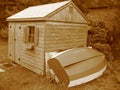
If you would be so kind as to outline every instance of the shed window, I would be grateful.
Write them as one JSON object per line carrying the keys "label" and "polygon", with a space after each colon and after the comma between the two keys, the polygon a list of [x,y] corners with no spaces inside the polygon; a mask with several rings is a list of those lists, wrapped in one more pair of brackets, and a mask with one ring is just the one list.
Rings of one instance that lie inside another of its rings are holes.
{"label": "shed window", "polygon": [[35,31],[35,27],[33,26],[28,26],[29,31],[28,32],[28,42],[33,43],[34,41]]}
{"label": "shed window", "polygon": [[38,44],[38,43],[39,39],[38,41],[39,35],[39,34],[38,30],[39,32],[38,28],[37,28],[34,26],[28,26],[24,28],[24,43],[29,44],[30,44],[30,43],[35,45]]}

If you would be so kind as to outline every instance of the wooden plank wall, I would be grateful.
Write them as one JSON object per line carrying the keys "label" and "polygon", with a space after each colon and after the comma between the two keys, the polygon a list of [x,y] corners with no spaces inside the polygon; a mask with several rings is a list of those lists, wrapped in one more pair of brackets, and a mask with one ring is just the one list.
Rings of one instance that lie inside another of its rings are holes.
{"label": "wooden plank wall", "polygon": [[[21,24],[19,26],[21,25],[22,29],[21,27],[20,38],[20,59],[19,64],[35,72],[39,74],[44,74],[44,66],[45,68],[44,63],[44,24],[42,23],[43,24],[39,23],[38,24],[36,23],[30,23],[29,21],[29,24],[25,24],[27,23],[23,24],[25,25]],[[23,36],[24,34],[24,30],[23,32],[24,28],[24,27],[29,26],[31,25],[35,25],[35,27],[39,28],[39,42],[38,46],[35,46],[33,50],[30,50],[25,48],[25,44],[23,40],[24,40],[24,36]]]}
{"label": "wooden plank wall", "polygon": [[60,11],[55,13],[55,14],[47,19],[51,20],[58,21],[73,22],[86,23],[87,23],[87,22],[80,12],[72,5],[68,6]]}
{"label": "wooden plank wall", "polygon": [[[17,23],[16,27],[17,26],[20,26],[16,28],[19,28],[21,25],[21,29],[17,29],[20,31],[18,31],[20,36],[18,37],[19,39],[19,50],[20,50],[18,55],[19,55],[17,59],[18,59],[18,64],[19,64],[39,74],[44,74],[46,69],[46,64],[47,66],[45,59],[45,53],[55,51],[63,50],[75,47],[82,47],[86,46],[87,38],[87,26],[85,25],[77,25],[73,23],[73,24],[62,23],[62,24],[54,22],[48,23],[46,21],[46,25],[45,23],[35,22],[20,22],[22,23]],[[38,29],[39,27],[39,42],[38,46],[34,46],[36,47],[32,50],[29,50],[25,48],[25,44],[23,40],[24,40],[24,29],[26,26],[30,26],[31,25],[35,25]],[[10,50],[9,48],[9,53],[12,52],[11,48]],[[11,44],[10,42],[9,44]]]}
{"label": "wooden plank wall", "polygon": [[88,32],[87,27],[87,26],[82,25],[84,26],[78,25],[80,26],[74,26],[74,24],[68,25],[65,24],[61,25],[57,25],[47,24],[46,27],[46,52],[50,52],[55,51],[63,50],[76,47],[82,47],[86,46],[87,40],[87,30]]}

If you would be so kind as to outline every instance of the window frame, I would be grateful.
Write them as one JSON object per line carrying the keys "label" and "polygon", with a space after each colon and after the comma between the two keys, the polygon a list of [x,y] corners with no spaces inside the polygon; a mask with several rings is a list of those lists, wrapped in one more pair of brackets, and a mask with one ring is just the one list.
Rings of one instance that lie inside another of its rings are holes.
{"label": "window frame", "polygon": [[24,32],[23,36],[24,42],[25,44],[34,46],[38,45],[39,41],[39,28],[35,28],[37,27],[34,25],[27,25],[29,26],[25,26],[24,30],[23,34]]}

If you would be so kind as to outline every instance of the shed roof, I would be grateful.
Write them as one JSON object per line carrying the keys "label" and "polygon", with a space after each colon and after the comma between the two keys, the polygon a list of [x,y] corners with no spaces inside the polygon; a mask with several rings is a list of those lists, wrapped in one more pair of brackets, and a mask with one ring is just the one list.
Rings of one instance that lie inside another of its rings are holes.
{"label": "shed roof", "polygon": [[[28,8],[17,13],[7,18],[7,21],[18,21],[33,20],[47,20],[47,15],[49,17],[51,15],[56,11],[56,13],[59,9],[60,11],[62,7],[62,9],[65,7],[72,4],[73,6],[74,2],[73,4],[72,0],[68,0],[64,1],[55,3],[48,4],[35,6],[28,7]],[[77,7],[77,9],[81,14],[86,21],[87,22],[89,22],[87,18],[83,15],[79,9]]]}
{"label": "shed roof", "polygon": [[20,19],[27,18],[25,19],[30,18],[41,18],[46,16],[59,8],[65,5],[71,1],[64,1],[62,2],[54,3],[42,5],[28,7],[28,8],[17,13],[7,18],[7,20],[12,19]]}

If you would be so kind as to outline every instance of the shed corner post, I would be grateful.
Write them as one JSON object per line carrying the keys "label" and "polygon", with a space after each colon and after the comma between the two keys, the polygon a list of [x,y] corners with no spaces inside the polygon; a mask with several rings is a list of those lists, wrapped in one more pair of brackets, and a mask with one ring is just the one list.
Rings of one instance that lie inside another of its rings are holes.
{"label": "shed corner post", "polygon": [[43,50],[44,54],[44,64],[43,69],[44,67],[43,76],[46,76],[46,24],[44,27],[44,52]]}
{"label": "shed corner post", "polygon": [[44,64],[43,68],[44,68],[43,72],[43,76],[46,76],[46,56],[45,47],[44,50]]}

